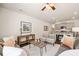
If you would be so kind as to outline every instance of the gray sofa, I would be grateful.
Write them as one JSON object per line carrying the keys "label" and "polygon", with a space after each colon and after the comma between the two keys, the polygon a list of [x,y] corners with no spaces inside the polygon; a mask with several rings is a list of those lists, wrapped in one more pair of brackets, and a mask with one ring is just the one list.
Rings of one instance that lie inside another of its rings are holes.
{"label": "gray sofa", "polygon": [[63,52],[67,50],[69,50],[71,49],[64,45],[61,45],[58,50],[56,54],[54,55],[57,56]]}
{"label": "gray sofa", "polygon": [[[56,54],[54,55],[57,56],[63,52],[67,50],[68,50],[72,49],[62,44],[59,48]],[[75,49],[79,49],[79,39],[77,39],[76,41],[75,39],[74,48]]]}
{"label": "gray sofa", "polygon": [[44,42],[50,43],[54,45],[56,40],[56,34],[50,34],[47,36],[42,35],[40,38],[41,41],[46,41]]}

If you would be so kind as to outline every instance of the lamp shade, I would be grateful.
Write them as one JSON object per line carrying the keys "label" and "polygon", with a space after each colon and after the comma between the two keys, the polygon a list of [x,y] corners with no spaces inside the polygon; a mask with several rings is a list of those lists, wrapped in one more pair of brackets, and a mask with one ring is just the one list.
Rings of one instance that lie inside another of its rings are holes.
{"label": "lamp shade", "polygon": [[79,32],[79,27],[72,27],[72,31],[75,32]]}

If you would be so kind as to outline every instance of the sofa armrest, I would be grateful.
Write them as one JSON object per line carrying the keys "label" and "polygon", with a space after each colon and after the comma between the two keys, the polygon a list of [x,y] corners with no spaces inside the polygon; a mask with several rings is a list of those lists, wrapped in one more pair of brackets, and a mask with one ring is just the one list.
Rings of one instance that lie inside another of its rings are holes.
{"label": "sofa armrest", "polygon": [[56,54],[54,55],[57,56],[63,52],[67,50],[69,50],[71,49],[66,46],[62,44],[59,48]]}

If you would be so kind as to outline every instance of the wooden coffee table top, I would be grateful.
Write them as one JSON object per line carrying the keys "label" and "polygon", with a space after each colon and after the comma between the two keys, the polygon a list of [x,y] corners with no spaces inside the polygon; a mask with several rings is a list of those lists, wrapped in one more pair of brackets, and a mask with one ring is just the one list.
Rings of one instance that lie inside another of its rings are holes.
{"label": "wooden coffee table top", "polygon": [[40,48],[42,48],[46,46],[46,43],[41,41],[37,42],[38,41],[31,41],[30,43]]}

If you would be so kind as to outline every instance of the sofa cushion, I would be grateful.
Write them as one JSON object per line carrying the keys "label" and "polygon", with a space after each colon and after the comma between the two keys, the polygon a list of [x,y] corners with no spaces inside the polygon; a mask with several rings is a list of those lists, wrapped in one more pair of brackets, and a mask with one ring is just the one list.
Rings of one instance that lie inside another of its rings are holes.
{"label": "sofa cushion", "polygon": [[47,38],[46,41],[52,43],[56,42],[55,41],[55,39]]}
{"label": "sofa cushion", "polygon": [[47,38],[49,34],[46,34],[46,33],[42,35],[43,37]]}
{"label": "sofa cushion", "polygon": [[48,37],[52,39],[55,39],[56,37],[56,35],[54,34],[49,34]]}

